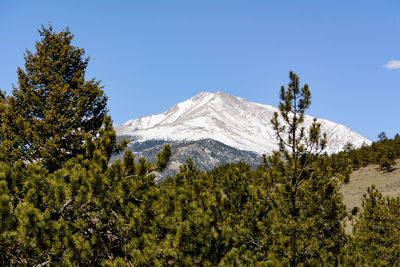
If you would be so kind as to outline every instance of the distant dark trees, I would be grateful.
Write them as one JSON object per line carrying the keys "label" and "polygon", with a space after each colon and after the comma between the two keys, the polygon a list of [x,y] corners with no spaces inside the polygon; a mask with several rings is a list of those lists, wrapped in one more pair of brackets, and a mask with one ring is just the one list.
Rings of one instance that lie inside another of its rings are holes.
{"label": "distant dark trees", "polygon": [[393,139],[389,139],[383,131],[378,137],[378,141],[374,142],[369,146],[364,145],[356,150],[351,144],[347,144],[342,152],[340,152],[331,156],[331,159],[335,162],[341,161],[344,158],[348,159],[351,165],[354,170],[372,164],[378,165],[380,170],[385,171],[392,171],[396,164],[396,159],[400,159],[400,137],[397,133]]}

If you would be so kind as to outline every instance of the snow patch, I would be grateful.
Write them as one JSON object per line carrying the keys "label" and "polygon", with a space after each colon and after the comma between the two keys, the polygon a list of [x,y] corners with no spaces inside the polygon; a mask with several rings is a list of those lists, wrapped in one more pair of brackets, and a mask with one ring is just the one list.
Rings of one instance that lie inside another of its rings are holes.
{"label": "snow patch", "polygon": [[[273,106],[250,102],[244,99],[220,92],[215,93],[203,92],[185,101],[177,104],[161,114],[146,116],[126,122],[116,129],[117,135],[133,136],[133,140],[142,141],[157,139],[175,141],[196,141],[204,139],[213,139],[229,146],[242,150],[251,151],[259,154],[268,153],[278,149],[275,133],[270,122],[275,112],[280,112]],[[368,145],[372,142],[345,126],[323,119],[318,119],[323,131],[327,133],[328,143],[326,153],[335,153],[341,151],[344,145],[350,142],[356,147],[360,147],[364,143]],[[304,122],[306,129],[312,124],[314,118],[306,115]]]}

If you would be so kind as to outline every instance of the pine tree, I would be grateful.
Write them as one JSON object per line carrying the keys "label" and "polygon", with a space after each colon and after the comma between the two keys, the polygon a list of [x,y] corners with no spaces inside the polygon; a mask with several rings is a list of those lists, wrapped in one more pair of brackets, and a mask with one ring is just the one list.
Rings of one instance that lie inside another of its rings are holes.
{"label": "pine tree", "polygon": [[393,140],[394,144],[394,149],[396,158],[400,158],[400,135],[397,133],[394,138]]}
{"label": "pine tree", "polygon": [[72,45],[73,36],[68,28],[58,33],[53,30],[52,25],[47,28],[43,26],[39,32],[42,39],[35,44],[36,51],[32,52],[27,50],[25,56],[25,70],[18,68],[18,87],[14,87],[12,95],[3,100],[3,108],[0,121],[3,130],[0,134],[0,145],[1,149],[0,158],[5,161],[11,161],[22,160],[26,162],[39,162],[49,170],[53,171],[59,168],[63,163],[79,154],[83,154],[85,150],[84,145],[87,140],[98,138],[98,134],[107,110],[106,107],[107,97],[105,96],[99,81],[92,80],[85,80],[85,72],[90,58],[84,58],[84,50]]}
{"label": "pine tree", "polygon": [[393,166],[395,163],[394,159],[389,156],[390,157],[386,156],[390,153],[386,153],[386,152],[382,154],[379,160],[379,162],[380,170],[384,171],[389,172],[393,170]]}
{"label": "pine tree", "polygon": [[[45,266],[46,264],[68,266],[82,265],[95,266],[120,263],[126,265],[151,265],[154,253],[150,244],[152,224],[155,214],[152,206],[159,196],[152,171],[163,167],[159,165],[154,165],[142,159],[136,165],[133,156],[128,150],[122,161],[118,160],[109,165],[108,160],[116,145],[115,134],[110,118],[106,117],[100,134],[101,138],[89,142],[85,158],[81,155],[71,159],[56,171],[50,172],[38,164],[24,164],[20,161],[11,166],[3,162],[0,163],[0,265],[8,266],[12,265]],[[159,157],[164,162],[168,161],[169,148],[167,146]]]}
{"label": "pine tree", "polygon": [[387,140],[388,139],[386,134],[385,131],[383,131],[379,134],[378,135],[378,140],[382,142],[383,141]]}
{"label": "pine tree", "polygon": [[[0,131],[2,132],[4,129],[4,119],[3,119],[5,111],[5,104],[6,96],[5,92],[4,92],[0,90]],[[0,134],[0,144],[2,144],[4,139],[4,135]]]}
{"label": "pine tree", "polygon": [[377,190],[375,186],[371,186],[364,195],[362,203],[362,210],[354,226],[354,246],[349,248],[348,255],[355,252],[371,266],[399,266],[400,262],[400,198],[395,198],[385,197]]}
{"label": "pine tree", "polygon": [[264,156],[264,162],[266,166],[265,183],[265,192],[272,208],[268,215],[273,219],[272,223],[273,243],[270,248],[276,261],[284,265],[295,266],[301,264],[321,264],[334,259],[344,241],[344,233],[341,223],[346,214],[341,195],[338,190],[343,176],[333,171],[326,158],[317,156],[326,146],[326,135],[322,133],[320,124],[315,120],[307,131],[303,125],[306,110],[311,103],[311,94],[307,84],[300,88],[298,76],[290,71],[290,81],[286,90],[282,85],[280,93],[281,102],[279,106],[281,116],[276,112],[271,122],[274,128],[280,148],[280,152],[275,152],[271,157]]}
{"label": "pine tree", "polygon": [[375,157],[376,162],[379,166],[380,170],[388,172],[392,171],[396,163],[395,161],[396,157],[395,146],[393,140],[389,139],[383,139],[383,140],[376,143],[376,148]]}

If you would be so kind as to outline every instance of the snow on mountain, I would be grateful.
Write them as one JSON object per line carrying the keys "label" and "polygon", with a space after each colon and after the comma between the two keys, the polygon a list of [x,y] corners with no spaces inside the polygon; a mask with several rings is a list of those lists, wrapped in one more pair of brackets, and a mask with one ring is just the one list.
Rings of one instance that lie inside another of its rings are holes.
{"label": "snow on mountain", "polygon": [[[116,132],[118,136],[128,136],[135,142],[142,142],[150,140],[165,140],[178,142],[183,141],[194,141],[208,139],[212,139],[240,150],[250,151],[260,154],[269,154],[274,150],[278,149],[274,131],[270,122],[274,113],[280,111],[273,106],[250,102],[242,98],[220,92],[214,93],[203,92],[187,100],[175,105],[161,114],[147,116],[126,122],[117,128]],[[340,151],[346,143],[351,142],[355,147],[359,147],[364,143],[369,145],[371,141],[363,137],[346,126],[322,119],[318,119],[323,131],[327,133],[328,141],[326,152],[333,153]],[[313,117],[305,115],[305,124],[306,128],[311,125]]]}

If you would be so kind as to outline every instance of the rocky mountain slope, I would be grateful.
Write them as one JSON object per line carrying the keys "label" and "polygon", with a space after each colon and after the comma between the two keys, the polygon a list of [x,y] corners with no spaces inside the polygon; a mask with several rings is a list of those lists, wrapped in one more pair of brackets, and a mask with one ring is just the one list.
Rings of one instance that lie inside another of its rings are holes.
{"label": "rocky mountain slope", "polygon": [[[191,157],[200,168],[205,170],[220,164],[242,160],[254,165],[259,164],[262,153],[269,154],[278,148],[274,132],[270,120],[278,109],[272,106],[251,102],[244,99],[220,92],[214,93],[203,92],[181,103],[175,105],[161,114],[147,116],[128,121],[120,126],[116,130],[118,138],[125,138],[130,140],[129,148],[139,156],[144,156],[155,160],[155,153],[161,151],[162,146],[167,143],[172,144],[172,160],[169,167],[171,174],[177,171],[179,165],[185,162],[187,157]],[[322,119],[318,119],[323,131],[327,133],[328,143],[326,153],[334,153],[340,151],[344,145],[350,142],[356,147],[360,147],[364,143],[370,145],[371,141],[363,137],[346,126]],[[304,124],[307,128],[312,123],[313,117],[306,115]],[[119,154],[113,158],[119,158]]]}

